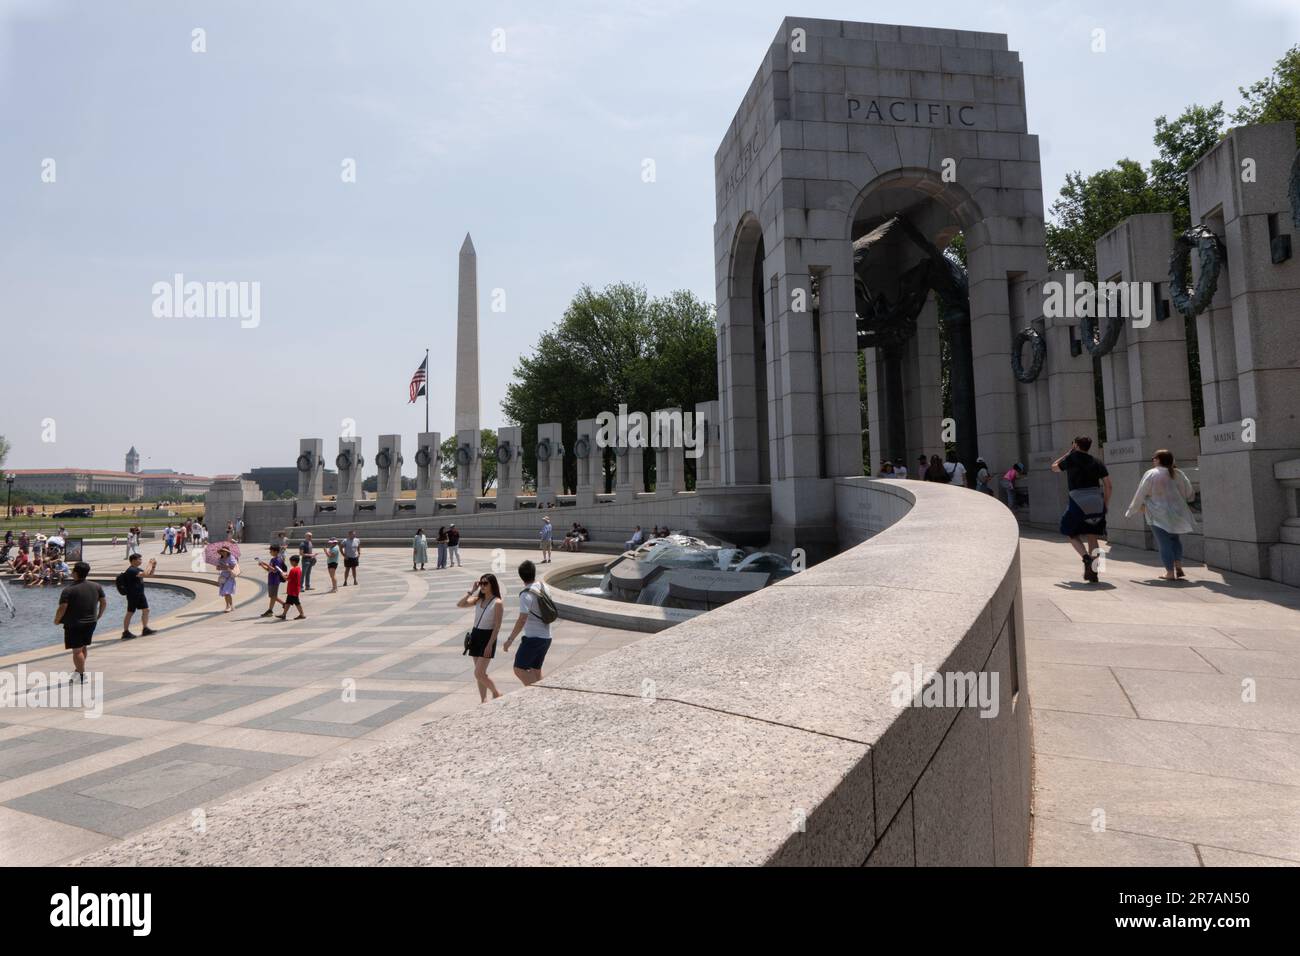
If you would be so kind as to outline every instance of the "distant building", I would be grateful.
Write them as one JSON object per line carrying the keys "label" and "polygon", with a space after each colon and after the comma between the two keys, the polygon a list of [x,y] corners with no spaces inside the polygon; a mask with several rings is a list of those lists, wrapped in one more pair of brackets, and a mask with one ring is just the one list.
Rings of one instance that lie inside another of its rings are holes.
{"label": "distant building", "polygon": [[[257,467],[239,477],[255,482],[264,496],[275,495],[279,496],[288,491],[296,495],[298,487],[298,472],[295,466],[285,467]],[[323,494],[329,496],[337,494],[337,471],[326,469],[323,476]]]}
{"label": "distant building", "polygon": [[126,454],[125,459],[125,471],[130,474],[135,474],[140,472],[140,458],[139,454],[133,445]]}
{"label": "distant building", "polygon": [[185,496],[203,496],[210,489],[213,479],[208,477],[172,472],[125,472],[91,469],[16,469],[7,471],[15,476],[14,490],[53,495],[75,495],[100,494],[117,501],[156,500],[178,500]]}
{"label": "distant building", "polygon": [[142,497],[146,500],[178,500],[186,496],[201,496],[206,494],[210,488],[214,479],[207,477],[173,472],[163,473],[141,473]]}
{"label": "distant building", "polygon": [[63,495],[68,494],[102,494],[114,499],[124,501],[140,500],[143,494],[142,480],[134,473],[87,469],[15,469],[8,472],[16,477],[13,489],[41,494]]}

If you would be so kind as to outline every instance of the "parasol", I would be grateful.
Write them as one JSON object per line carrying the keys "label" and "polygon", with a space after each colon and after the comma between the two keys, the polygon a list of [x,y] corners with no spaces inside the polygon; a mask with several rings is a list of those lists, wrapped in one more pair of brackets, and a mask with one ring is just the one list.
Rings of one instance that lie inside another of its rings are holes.
{"label": "parasol", "polygon": [[240,557],[239,545],[232,541],[228,541],[212,542],[205,546],[204,553],[204,561],[208,564],[215,566],[218,562],[219,558],[219,552],[223,549],[229,549],[232,559],[233,557],[237,563]]}

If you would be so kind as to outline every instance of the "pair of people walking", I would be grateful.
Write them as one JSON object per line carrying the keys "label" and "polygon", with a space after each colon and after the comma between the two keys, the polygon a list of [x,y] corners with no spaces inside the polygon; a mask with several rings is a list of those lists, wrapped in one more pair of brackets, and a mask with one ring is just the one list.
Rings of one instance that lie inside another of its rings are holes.
{"label": "pair of people walking", "polygon": [[[522,631],[523,636],[513,664],[513,671],[523,685],[528,686],[543,679],[542,667],[551,645],[551,624],[557,617],[555,606],[542,584],[536,581],[536,565],[529,559],[520,564],[518,571],[523,587],[519,597],[519,614],[503,649],[507,653]],[[488,667],[495,654],[499,633],[504,616],[504,599],[498,579],[494,574],[485,573],[456,604],[462,608],[475,607],[474,627],[466,634],[464,653],[474,659],[474,675],[482,703],[487,701],[489,692],[494,700],[502,695],[488,673]]]}
{"label": "pair of people walking", "polygon": [[[1092,440],[1087,436],[1078,436],[1066,454],[1053,463],[1052,471],[1066,474],[1069,501],[1059,527],[1082,558],[1084,580],[1096,584],[1100,577],[1093,563],[1100,557],[1099,540],[1107,537],[1106,519],[1113,484],[1106,466],[1090,454]],[[1186,473],[1177,468],[1172,452],[1161,448],[1152,456],[1152,467],[1145,472],[1126,511],[1127,518],[1142,513],[1156,540],[1165,571],[1164,580],[1172,581],[1187,577],[1182,565],[1183,549],[1181,535],[1194,532],[1195,524],[1189,505],[1196,495]]]}

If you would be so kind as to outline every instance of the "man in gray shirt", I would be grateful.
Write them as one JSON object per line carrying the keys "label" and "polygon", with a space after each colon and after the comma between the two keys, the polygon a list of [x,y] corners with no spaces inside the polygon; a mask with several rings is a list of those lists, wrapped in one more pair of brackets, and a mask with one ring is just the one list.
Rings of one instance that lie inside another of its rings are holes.
{"label": "man in gray shirt", "polygon": [[347,586],[350,572],[354,586],[358,584],[357,573],[361,551],[361,542],[353,529],[342,543],[342,549],[344,561],[344,578],[343,587]]}
{"label": "man in gray shirt", "polygon": [[64,625],[65,648],[72,651],[74,667],[80,681],[85,681],[85,663],[88,650],[98,621],[107,608],[107,600],[101,585],[86,580],[91,569],[85,561],[76,563],[73,569],[75,583],[63,589],[53,623]]}

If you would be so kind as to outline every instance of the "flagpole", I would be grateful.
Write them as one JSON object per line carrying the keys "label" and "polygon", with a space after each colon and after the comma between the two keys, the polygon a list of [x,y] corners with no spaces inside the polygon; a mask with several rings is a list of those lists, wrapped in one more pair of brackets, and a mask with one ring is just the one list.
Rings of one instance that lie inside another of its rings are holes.
{"label": "flagpole", "polygon": [[426,400],[426,434],[429,430],[429,396],[431,377],[431,370],[428,363],[430,349],[426,348],[425,372],[426,372],[424,387]]}

